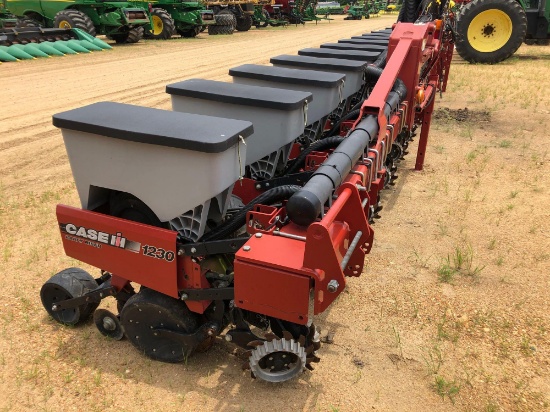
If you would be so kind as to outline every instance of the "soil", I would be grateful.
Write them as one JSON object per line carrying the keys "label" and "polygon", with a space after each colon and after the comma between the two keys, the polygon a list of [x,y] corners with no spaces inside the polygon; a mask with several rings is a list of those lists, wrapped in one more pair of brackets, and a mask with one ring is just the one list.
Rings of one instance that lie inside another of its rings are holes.
{"label": "soil", "polygon": [[[230,81],[227,69],[245,63],[268,64],[271,57],[392,25],[396,15],[357,21],[344,21],[338,15],[333,22],[257,30],[218,37],[201,34],[197,39],[141,42],[97,53],[0,65],[3,95],[0,116],[0,386],[0,411],[140,411],[144,410],[225,411],[451,411],[524,411],[547,410],[550,402],[550,254],[549,139],[547,127],[550,103],[547,91],[550,47],[523,45],[516,57],[494,67],[453,63],[447,93],[438,100],[423,172],[414,171],[416,145],[411,145],[394,187],[384,192],[382,218],[375,223],[375,242],[362,277],[350,279],[344,292],[326,313],[316,319],[324,340],[316,370],[284,384],[270,384],[253,379],[242,368],[243,354],[219,337],[208,352],[195,355],[184,364],[164,364],[144,358],[129,342],[104,339],[91,322],[75,328],[62,327],[46,315],[39,298],[40,287],[50,276],[67,267],[80,266],[95,274],[96,270],[64,256],[55,216],[56,203],[80,206],[60,132],[50,124],[52,114],[100,101],[115,101],[165,109],[171,108],[164,85],[191,77]],[[114,302],[104,302],[101,307],[114,310]]]}

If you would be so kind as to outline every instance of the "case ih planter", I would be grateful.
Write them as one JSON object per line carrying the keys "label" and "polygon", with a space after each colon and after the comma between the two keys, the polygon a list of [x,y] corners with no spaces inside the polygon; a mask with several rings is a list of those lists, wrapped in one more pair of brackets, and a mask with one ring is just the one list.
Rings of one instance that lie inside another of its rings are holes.
{"label": "case ih planter", "polygon": [[[54,115],[54,125],[61,127],[82,207],[57,206],[57,217],[66,254],[102,270],[97,279],[77,268],[65,269],[46,282],[40,292],[45,309],[58,322],[75,325],[92,315],[102,334],[119,340],[124,336],[145,356],[167,362],[185,361],[194,351],[208,349],[218,335],[248,351],[248,366],[253,376],[273,383],[292,379],[319,360],[320,337],[313,323],[315,316],[325,311],[345,288],[348,276],[360,276],[373,241],[372,220],[380,209],[379,192],[394,181],[396,168],[417,128],[421,127],[416,169],[422,169],[436,92],[445,90],[453,50],[452,33],[446,30],[447,8],[440,18],[444,22],[398,23],[390,34],[381,30],[375,37],[388,42],[387,51],[360,52],[369,59],[354,60],[354,51],[345,59],[346,48],[330,57],[280,56],[272,59],[276,67],[246,65],[231,69],[235,84],[195,79],[169,85],[174,112],[115,103],[99,103]],[[96,308],[108,295],[117,299],[118,313]],[[304,127],[315,122],[322,122],[319,133],[304,140]]]}

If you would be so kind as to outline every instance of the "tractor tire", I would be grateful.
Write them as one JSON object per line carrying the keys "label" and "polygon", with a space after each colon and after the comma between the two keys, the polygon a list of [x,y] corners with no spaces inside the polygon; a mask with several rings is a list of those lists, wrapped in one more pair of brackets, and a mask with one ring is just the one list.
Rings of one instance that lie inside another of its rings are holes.
{"label": "tractor tire", "polygon": [[193,28],[188,30],[178,30],[178,33],[181,37],[186,38],[193,38],[197,36],[201,31],[201,27],[203,26],[197,26]]}
{"label": "tractor tire", "polygon": [[238,31],[245,32],[249,30],[252,26],[252,17],[249,15],[244,15],[243,17],[239,18],[236,19],[236,30]]}
{"label": "tractor tire", "polygon": [[215,15],[216,21],[216,25],[208,25],[208,35],[226,35],[233,34],[236,26],[236,19],[234,15],[231,11],[225,9],[221,11]]}
{"label": "tractor tire", "polygon": [[401,7],[398,17],[397,21],[407,23],[414,23],[418,18],[420,14],[421,10],[421,0],[404,0]]}
{"label": "tractor tire", "polygon": [[145,37],[155,40],[163,40],[170,39],[175,32],[176,32],[174,20],[167,11],[161,8],[153,8],[151,12],[151,23],[152,29],[148,30],[144,33]]}
{"label": "tractor tire", "polygon": [[457,21],[457,31],[456,48],[459,55],[465,60],[471,63],[478,63],[493,64],[498,63],[508,58],[515,53],[525,39],[527,28],[527,20],[525,11],[516,0],[474,0],[461,8]]}
{"label": "tractor tire", "polygon": [[140,26],[132,29],[130,31],[123,33],[108,35],[107,38],[114,40],[117,44],[132,43],[136,43],[143,38],[144,28]]}
{"label": "tractor tire", "polygon": [[18,28],[38,27],[42,27],[41,23],[31,18],[25,17],[24,18],[18,19],[18,20],[15,27]]}
{"label": "tractor tire", "polygon": [[90,17],[84,13],[77,10],[68,9],[59,12],[55,15],[54,22],[54,27],[57,28],[68,29],[75,28],[80,29],[84,31],[93,36],[96,36],[96,30]]}

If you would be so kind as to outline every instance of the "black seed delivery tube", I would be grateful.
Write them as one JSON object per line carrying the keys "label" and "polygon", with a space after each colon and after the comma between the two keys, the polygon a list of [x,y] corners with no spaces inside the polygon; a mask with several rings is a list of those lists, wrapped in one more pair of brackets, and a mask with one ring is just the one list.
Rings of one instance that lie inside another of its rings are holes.
{"label": "black seed delivery tube", "polygon": [[323,206],[335,190],[349,173],[354,165],[363,154],[370,142],[378,136],[378,124],[376,116],[369,115],[359,123],[354,131],[346,138],[317,170],[302,189],[293,194],[286,205],[287,213],[291,221],[302,226],[306,226],[312,223],[320,214]]}

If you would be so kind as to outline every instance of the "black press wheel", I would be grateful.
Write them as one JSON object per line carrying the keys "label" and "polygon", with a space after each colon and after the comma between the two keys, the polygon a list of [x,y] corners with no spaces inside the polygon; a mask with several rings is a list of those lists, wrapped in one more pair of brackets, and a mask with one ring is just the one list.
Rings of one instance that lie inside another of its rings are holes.
{"label": "black press wheel", "polygon": [[98,286],[95,280],[90,274],[83,270],[78,268],[69,268],[58,273],[51,278],[42,286],[40,294],[43,306],[53,319],[60,323],[67,325],[75,325],[82,321],[87,320],[100,303],[96,302],[87,303],[75,308],[58,311],[53,311],[53,305],[59,302],[81,296],[97,288]]}
{"label": "black press wheel", "polygon": [[484,63],[493,64],[503,61],[515,53],[525,39],[527,28],[527,18],[524,10],[516,0],[474,0],[461,8],[457,21],[457,29],[456,48],[459,55],[464,59],[472,63]]}
{"label": "black press wheel", "polygon": [[118,192],[112,196],[109,203],[110,205],[110,215],[116,217],[153,226],[162,227],[162,223],[156,215],[146,204],[136,197],[126,192]]}
{"label": "black press wheel", "polygon": [[89,16],[84,13],[77,10],[67,9],[59,12],[55,15],[54,22],[54,27],[59,28],[66,29],[77,28],[82,30],[88,33],[93,36],[97,34],[93,23]]}
{"label": "black press wheel", "polygon": [[181,301],[147,288],[142,288],[140,292],[130,298],[123,307],[120,318],[125,335],[140,352],[153,359],[170,363],[176,363],[184,361],[193,351],[195,347],[186,347],[180,342],[164,337],[158,336],[156,329],[161,328],[176,332],[189,333],[196,332],[198,325],[197,315],[189,311],[185,303]]}

